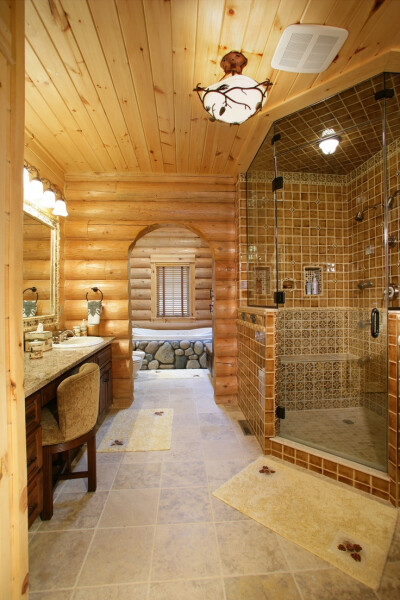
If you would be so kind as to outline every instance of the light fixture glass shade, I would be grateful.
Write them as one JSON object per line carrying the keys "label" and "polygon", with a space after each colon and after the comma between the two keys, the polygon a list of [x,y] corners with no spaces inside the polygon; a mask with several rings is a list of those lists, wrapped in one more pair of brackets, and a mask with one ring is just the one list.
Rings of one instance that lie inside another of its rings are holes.
{"label": "light fixture glass shade", "polygon": [[56,203],[56,197],[55,193],[52,189],[48,189],[44,191],[41,203],[43,207],[48,208],[54,208]]}
{"label": "light fixture glass shade", "polygon": [[203,89],[197,89],[201,100],[205,109],[209,114],[212,120],[217,120],[232,124],[238,124],[242,123],[261,109],[266,99],[267,95],[266,82],[258,83],[246,75],[237,74],[224,79]]}
{"label": "light fixture glass shade", "polygon": [[55,201],[55,206],[52,212],[54,215],[59,216],[67,217],[69,215],[68,214],[65,201],[63,199],[59,199]]}
{"label": "light fixture glass shade", "polygon": [[37,201],[41,200],[43,193],[43,185],[42,181],[38,178],[36,177],[30,181],[28,195],[29,200],[33,201]]}
{"label": "light fixture glass shade", "polygon": [[[318,145],[322,152],[327,155],[332,154],[335,152],[340,141],[340,136],[334,136],[335,133],[334,129],[327,129],[322,132],[322,137],[326,137],[328,138],[319,142]],[[328,137],[329,136],[333,136],[334,137]]]}

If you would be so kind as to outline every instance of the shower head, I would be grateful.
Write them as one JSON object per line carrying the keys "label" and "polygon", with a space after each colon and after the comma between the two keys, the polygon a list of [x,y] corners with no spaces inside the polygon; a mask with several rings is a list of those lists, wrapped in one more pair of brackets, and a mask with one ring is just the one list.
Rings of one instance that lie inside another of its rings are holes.
{"label": "shower head", "polygon": [[362,222],[364,219],[364,211],[360,211],[356,213],[355,220],[358,222]]}

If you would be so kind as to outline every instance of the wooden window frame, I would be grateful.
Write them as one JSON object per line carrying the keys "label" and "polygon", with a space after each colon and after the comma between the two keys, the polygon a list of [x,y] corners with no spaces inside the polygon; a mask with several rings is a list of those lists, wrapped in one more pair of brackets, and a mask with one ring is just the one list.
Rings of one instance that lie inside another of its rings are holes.
{"label": "wooden window frame", "polygon": [[[181,321],[195,321],[195,255],[151,255],[150,259],[151,263],[151,321],[168,323],[169,322],[174,323]],[[162,317],[157,315],[157,268],[163,266],[175,266],[179,267],[184,266],[189,266],[189,316]]]}

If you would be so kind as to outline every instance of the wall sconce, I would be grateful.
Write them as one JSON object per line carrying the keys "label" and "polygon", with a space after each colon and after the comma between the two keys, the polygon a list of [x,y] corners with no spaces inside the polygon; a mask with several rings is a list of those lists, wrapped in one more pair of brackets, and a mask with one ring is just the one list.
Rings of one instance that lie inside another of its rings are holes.
{"label": "wall sconce", "polygon": [[341,141],[341,137],[336,135],[334,129],[325,129],[322,133],[322,137],[327,139],[322,139],[317,143],[322,152],[327,155],[332,154],[336,151],[338,145]]}
{"label": "wall sconce", "polygon": [[[60,190],[51,182],[48,179],[40,178],[37,168],[24,161],[23,179],[24,185],[24,198],[29,201],[39,203],[43,208],[52,209],[53,215],[66,217],[68,214],[65,201]],[[34,174],[34,179],[30,180],[30,174]],[[45,191],[43,184],[44,184],[48,187]],[[57,194],[59,197],[57,200]]]}
{"label": "wall sconce", "polygon": [[53,211],[53,215],[67,217],[68,215],[66,204],[63,198],[60,198],[56,200],[55,205]]}
{"label": "wall sconce", "polygon": [[204,88],[199,83],[194,89],[197,93],[205,109],[209,113],[211,122],[217,120],[231,124],[240,124],[261,110],[267,96],[267,91],[272,85],[269,79],[259,83],[241,73],[247,63],[247,59],[241,52],[231,51],[222,58],[220,65],[226,74],[220,81]]}
{"label": "wall sconce", "polygon": [[[25,162],[24,165],[24,197],[28,200],[35,202],[41,199],[43,192],[43,184],[39,177],[38,170],[33,166]],[[32,180],[30,180],[30,174],[33,174],[34,176]]]}

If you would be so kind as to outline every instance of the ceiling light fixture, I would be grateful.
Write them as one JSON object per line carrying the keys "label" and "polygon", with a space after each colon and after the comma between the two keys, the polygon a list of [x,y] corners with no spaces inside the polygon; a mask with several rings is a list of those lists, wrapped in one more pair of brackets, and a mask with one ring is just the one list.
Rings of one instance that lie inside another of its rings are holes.
{"label": "ceiling light fixture", "polygon": [[205,110],[209,113],[211,122],[216,120],[231,124],[240,124],[261,110],[267,96],[267,91],[272,85],[269,79],[259,83],[249,77],[241,74],[248,61],[242,53],[235,51],[231,51],[222,58],[220,65],[226,74],[220,81],[204,88],[199,83],[193,91],[197,92]]}
{"label": "ceiling light fixture", "polygon": [[320,150],[326,155],[333,154],[336,150],[338,146],[341,141],[341,137],[336,135],[334,129],[325,129],[322,133],[322,138],[326,139],[321,139],[318,143]]}

